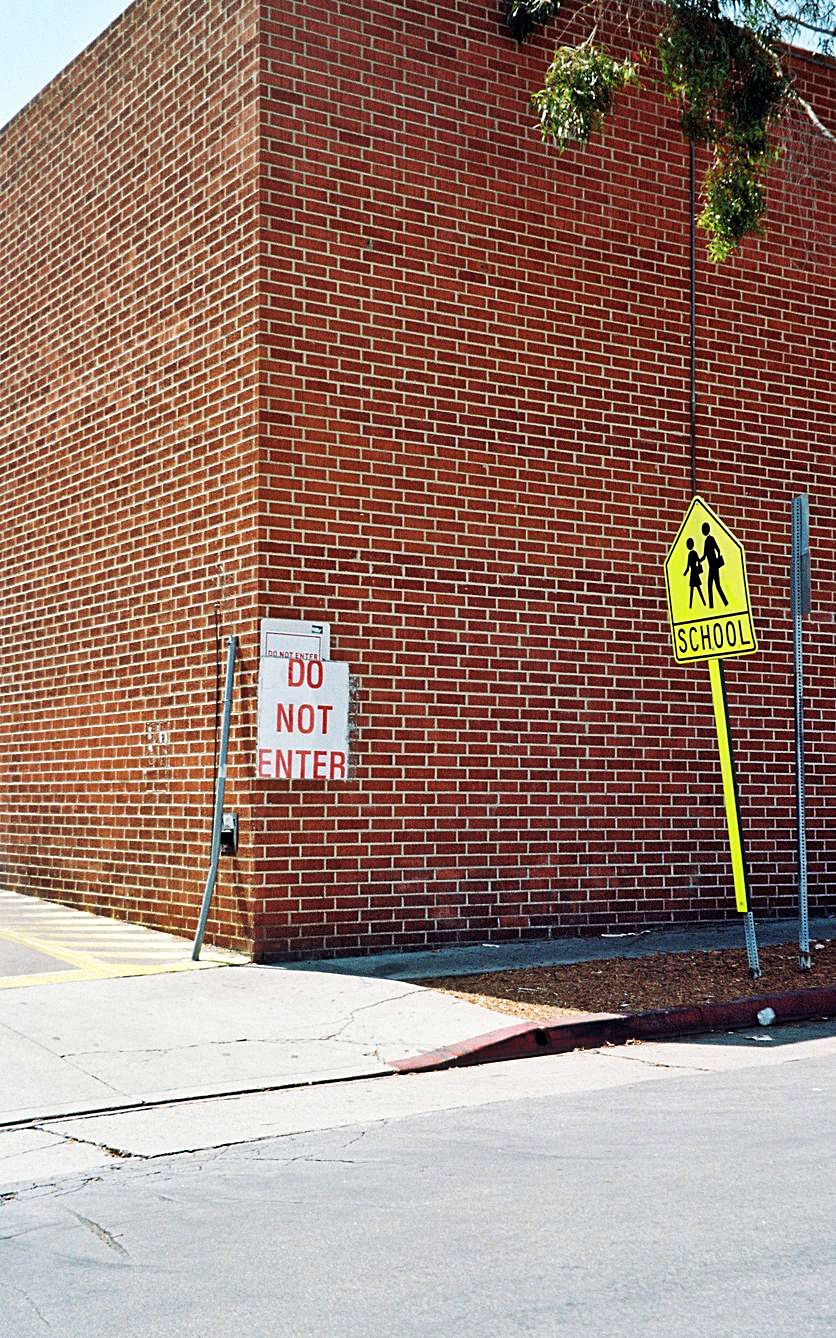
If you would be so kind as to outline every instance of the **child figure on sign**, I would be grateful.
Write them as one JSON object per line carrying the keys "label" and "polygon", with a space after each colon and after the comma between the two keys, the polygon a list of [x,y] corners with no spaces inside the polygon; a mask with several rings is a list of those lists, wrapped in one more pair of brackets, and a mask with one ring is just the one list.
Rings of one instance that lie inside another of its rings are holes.
{"label": "child figure on sign", "polygon": [[686,568],[683,575],[689,576],[689,608],[693,607],[694,591],[698,594],[704,607],[706,603],[701,584],[702,561],[695,550],[694,540],[689,538],[686,543],[688,554]]}

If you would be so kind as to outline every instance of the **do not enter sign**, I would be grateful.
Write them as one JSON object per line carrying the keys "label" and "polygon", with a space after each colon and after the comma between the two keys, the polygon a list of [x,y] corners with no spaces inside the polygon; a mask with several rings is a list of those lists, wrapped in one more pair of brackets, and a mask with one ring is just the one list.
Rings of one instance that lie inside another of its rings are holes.
{"label": "do not enter sign", "polygon": [[290,656],[286,658],[261,658],[256,773],[259,779],[296,779],[330,781],[348,780],[349,667],[346,663]]}

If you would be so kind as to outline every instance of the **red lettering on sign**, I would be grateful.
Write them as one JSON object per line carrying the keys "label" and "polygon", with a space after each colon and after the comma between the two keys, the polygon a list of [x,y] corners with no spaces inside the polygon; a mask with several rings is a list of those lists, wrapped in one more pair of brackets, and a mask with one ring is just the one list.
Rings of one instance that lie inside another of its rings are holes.
{"label": "red lettering on sign", "polygon": [[312,735],[317,724],[317,712],[320,713],[320,732],[326,734],[328,730],[329,717],[333,709],[333,701],[314,706],[307,701],[298,706],[292,701],[279,701],[276,707],[276,733],[292,735],[295,727],[301,735]]}
{"label": "red lettering on sign", "polygon": [[324,666],[321,660],[316,659],[305,662],[297,657],[288,659],[288,686],[295,687],[303,686],[306,682],[308,687],[315,691],[321,688],[324,680]]}
{"label": "red lettering on sign", "polygon": [[275,757],[275,771],[274,773],[276,778],[292,778],[292,751],[276,750]]}
{"label": "red lettering on sign", "polygon": [[258,778],[293,779],[295,769],[300,779],[335,780],[346,780],[348,760],[346,753],[339,751],[291,749],[259,749],[257,755]]}
{"label": "red lettering on sign", "polygon": [[320,704],[316,706],[308,703],[297,704],[280,702],[276,708],[276,732],[294,733],[294,729],[303,734],[312,734],[316,727],[316,713],[319,712],[320,730],[325,735],[328,731],[330,715],[334,708],[332,704]]}

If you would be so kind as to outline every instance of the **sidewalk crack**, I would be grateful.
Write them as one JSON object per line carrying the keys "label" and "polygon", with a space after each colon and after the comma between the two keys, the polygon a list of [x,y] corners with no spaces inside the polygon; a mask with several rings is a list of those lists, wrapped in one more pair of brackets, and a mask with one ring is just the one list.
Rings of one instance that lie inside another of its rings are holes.
{"label": "sidewalk crack", "polygon": [[72,1144],[94,1148],[111,1157],[123,1159],[133,1159],[138,1155],[117,1148],[95,1140],[87,1139],[64,1133],[59,1129],[50,1128],[48,1131],[44,1125],[35,1124],[31,1127],[43,1132],[55,1132],[63,1144]]}
{"label": "sidewalk crack", "polygon": [[[65,1140],[63,1135],[58,1135],[53,1141],[34,1148],[24,1149],[22,1153],[21,1151],[0,1154],[0,1162],[8,1160],[16,1160],[22,1156],[30,1156],[37,1155],[52,1148],[62,1145]],[[55,1132],[52,1130],[44,1129],[38,1126],[39,1131],[50,1134]]]}
{"label": "sidewalk crack", "polygon": [[343,1023],[333,1032],[319,1039],[326,1040],[333,1040],[339,1038],[355,1019],[359,1013],[372,1010],[395,1002],[399,1002],[414,995],[426,992],[423,986],[415,986],[395,996],[380,1000],[352,1009]]}
{"label": "sidewalk crack", "polygon": [[10,1282],[6,1284],[14,1291],[18,1293],[31,1308],[38,1319],[46,1328],[51,1330],[52,1326],[40,1310],[35,1302],[29,1294],[23,1289]]}
{"label": "sidewalk crack", "polygon": [[649,1067],[671,1070],[686,1073],[711,1073],[715,1071],[710,1068],[691,1064],[684,1064],[666,1063],[662,1061],[643,1057],[633,1054],[626,1054],[623,1047],[614,1047],[612,1048],[599,1049],[595,1052],[600,1055],[623,1059]]}
{"label": "sidewalk crack", "polygon": [[121,1245],[112,1233],[96,1221],[87,1218],[73,1210],[67,1210],[76,1218],[79,1223],[89,1230],[110,1249],[124,1257],[130,1258],[128,1251]]}

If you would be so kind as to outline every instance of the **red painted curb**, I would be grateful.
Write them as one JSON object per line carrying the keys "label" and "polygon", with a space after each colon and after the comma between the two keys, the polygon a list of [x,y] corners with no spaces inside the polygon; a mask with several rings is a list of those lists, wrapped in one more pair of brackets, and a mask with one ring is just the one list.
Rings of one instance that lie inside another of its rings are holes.
{"label": "red painted curb", "polygon": [[478,1036],[436,1051],[401,1060],[390,1061],[393,1069],[400,1073],[425,1072],[602,1046],[623,1044],[632,1039],[664,1039],[756,1025],[758,1012],[765,1008],[773,1009],[776,1023],[816,1019],[836,1016],[836,984],[781,994],[775,993],[723,1003],[711,1003],[629,1014],[602,1014],[550,1024],[522,1023]]}

